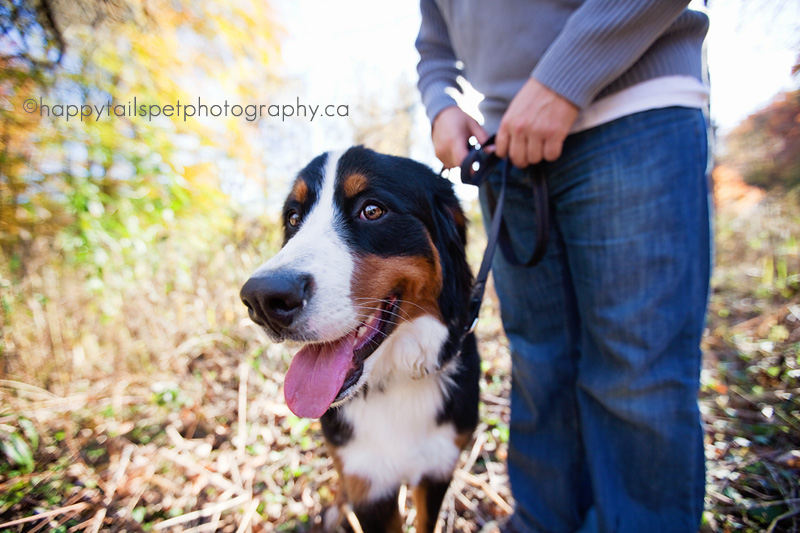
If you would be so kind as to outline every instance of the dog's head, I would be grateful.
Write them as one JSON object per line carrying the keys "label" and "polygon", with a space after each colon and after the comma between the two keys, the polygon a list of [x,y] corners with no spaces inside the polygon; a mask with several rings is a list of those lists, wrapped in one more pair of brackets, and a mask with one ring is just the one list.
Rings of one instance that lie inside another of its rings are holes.
{"label": "dog's head", "polygon": [[[284,245],[280,252],[259,268],[245,284],[240,293],[251,318],[275,341],[294,340],[305,344],[295,356],[283,384],[288,406],[299,416],[316,418],[355,395],[363,387],[378,359],[393,355],[385,346],[416,322],[436,324],[438,339],[433,339],[437,352],[457,339],[466,311],[472,277],[464,256],[465,234],[464,215],[448,181],[436,175],[427,167],[408,159],[380,154],[359,146],[340,154],[326,153],[314,159],[299,174],[283,207]],[[425,328],[417,328],[417,334],[425,335]]]}

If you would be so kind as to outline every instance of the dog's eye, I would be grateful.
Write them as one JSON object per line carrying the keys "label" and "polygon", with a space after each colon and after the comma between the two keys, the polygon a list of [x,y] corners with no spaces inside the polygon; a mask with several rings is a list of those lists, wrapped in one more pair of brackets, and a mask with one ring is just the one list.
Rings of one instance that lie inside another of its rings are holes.
{"label": "dog's eye", "polygon": [[301,220],[301,216],[297,211],[293,210],[286,214],[286,221],[288,225],[294,228],[299,227]]}
{"label": "dog's eye", "polygon": [[377,205],[373,204],[367,204],[362,210],[360,214],[360,219],[365,220],[373,221],[378,219],[382,217],[385,213],[384,209]]}

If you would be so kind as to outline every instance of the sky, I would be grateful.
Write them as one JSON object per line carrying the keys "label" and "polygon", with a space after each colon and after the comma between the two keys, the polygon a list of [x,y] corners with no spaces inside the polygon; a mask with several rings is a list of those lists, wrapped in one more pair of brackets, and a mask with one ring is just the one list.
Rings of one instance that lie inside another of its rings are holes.
{"label": "sky", "polygon": [[717,0],[712,2],[709,12],[711,24],[707,41],[708,58],[711,81],[711,97],[712,117],[722,133],[728,131],[749,115],[768,104],[778,92],[797,88],[798,82],[792,80],[791,69],[800,58],[800,3],[795,0],[772,0],[767,2],[748,0]]}
{"label": "sky", "polygon": [[[415,84],[417,55],[414,45],[419,23],[419,6],[417,1],[379,2],[368,0],[341,0],[334,2],[319,0],[299,0],[292,2],[278,2],[275,9],[285,33],[281,45],[281,74],[295,80],[293,95],[319,103],[349,103],[351,115],[358,113],[358,104],[366,98],[382,99],[390,109],[397,84]],[[721,134],[728,132],[747,116],[768,104],[778,92],[797,88],[799,79],[792,79],[791,69],[800,54],[800,3],[795,0],[711,0],[708,10],[712,25],[706,42],[711,82],[711,117]],[[303,132],[294,132],[304,140],[300,151],[303,157],[349,144],[346,123],[306,124]],[[411,156],[439,169],[429,139],[430,126],[419,103],[415,110],[416,143]],[[702,7],[702,2],[695,0],[691,4]]]}

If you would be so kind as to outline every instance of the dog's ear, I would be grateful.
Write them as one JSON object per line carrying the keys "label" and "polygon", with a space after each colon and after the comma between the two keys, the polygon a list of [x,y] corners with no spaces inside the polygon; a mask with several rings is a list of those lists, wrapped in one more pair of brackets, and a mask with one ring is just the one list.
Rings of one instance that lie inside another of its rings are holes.
{"label": "dog's ear", "polygon": [[473,281],[472,273],[465,257],[466,237],[466,218],[453,189],[451,182],[436,175],[436,185],[433,189],[432,208],[434,226],[435,242],[441,263],[444,287],[439,299],[440,309],[448,326],[463,324],[468,308],[468,303]]}

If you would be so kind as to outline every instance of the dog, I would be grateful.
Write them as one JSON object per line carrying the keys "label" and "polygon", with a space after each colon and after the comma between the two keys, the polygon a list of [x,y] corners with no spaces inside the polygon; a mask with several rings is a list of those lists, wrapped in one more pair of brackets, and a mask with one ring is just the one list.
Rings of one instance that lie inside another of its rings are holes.
{"label": "dog", "polygon": [[465,256],[466,219],[449,181],[411,159],[381,154],[360,146],[338,153],[325,153],[312,160],[297,176],[283,208],[284,244],[278,253],[255,271],[239,293],[252,319],[276,342],[291,341],[302,344],[285,375],[284,394],[288,407],[299,417],[320,418],[324,438],[341,482],[336,504],[322,514],[323,529],[330,532],[345,523],[342,510],[348,503],[364,532],[402,531],[397,495],[404,482],[413,489],[417,532],[434,532],[440,508],[462,448],[469,442],[478,420],[480,362],[474,335],[464,333],[473,278]]}

